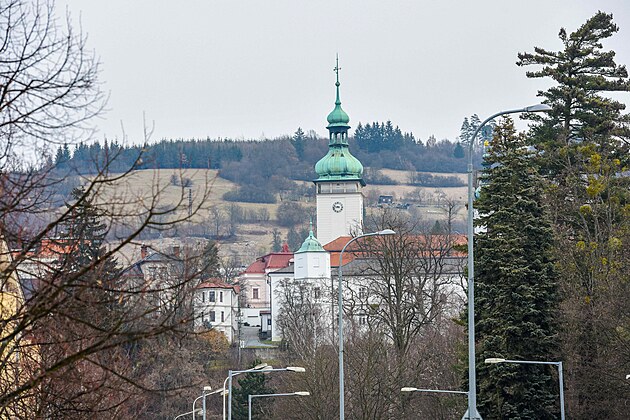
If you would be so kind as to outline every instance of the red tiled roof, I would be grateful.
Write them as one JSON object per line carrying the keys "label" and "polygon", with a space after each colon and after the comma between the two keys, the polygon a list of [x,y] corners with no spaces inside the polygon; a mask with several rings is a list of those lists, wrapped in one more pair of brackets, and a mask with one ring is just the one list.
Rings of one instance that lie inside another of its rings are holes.
{"label": "red tiled roof", "polygon": [[288,266],[291,259],[293,259],[293,252],[278,252],[274,253],[270,253],[260,257],[248,267],[242,274],[265,273],[269,270],[283,268]]}
{"label": "red tiled roof", "polygon": [[[338,267],[339,263],[339,256],[343,248],[352,238],[351,236],[342,236],[330,242],[322,247],[330,253],[331,267]],[[361,257],[365,253],[360,252],[360,245],[355,241],[347,248],[343,255],[342,265],[345,265],[357,258]],[[416,235],[415,237],[417,241],[424,241],[422,242],[432,241],[439,244],[443,242],[447,237],[446,235]],[[451,235],[450,239],[453,245],[465,245],[467,242],[467,235]],[[455,256],[463,256],[464,254],[458,251],[454,251],[451,253]]]}

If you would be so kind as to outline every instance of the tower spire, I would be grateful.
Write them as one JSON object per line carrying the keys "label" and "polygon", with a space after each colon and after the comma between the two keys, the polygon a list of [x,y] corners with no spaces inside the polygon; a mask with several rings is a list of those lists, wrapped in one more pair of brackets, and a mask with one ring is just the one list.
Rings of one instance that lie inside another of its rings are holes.
{"label": "tower spire", "polygon": [[336,99],[335,104],[337,105],[341,105],[340,99],[339,88],[340,84],[339,79],[339,70],[341,70],[340,66],[339,68],[339,64],[338,53],[336,56],[336,65],[334,69],[333,69],[336,74],[336,84],[335,82],[336,90]]}

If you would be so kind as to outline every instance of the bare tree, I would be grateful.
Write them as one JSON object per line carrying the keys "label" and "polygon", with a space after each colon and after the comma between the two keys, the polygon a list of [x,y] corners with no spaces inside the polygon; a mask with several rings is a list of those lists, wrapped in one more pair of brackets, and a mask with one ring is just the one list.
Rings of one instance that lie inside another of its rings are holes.
{"label": "bare tree", "polygon": [[[63,24],[56,20],[52,1],[11,0],[0,5],[0,29],[3,35],[0,45],[0,232],[3,245],[0,249],[0,289],[2,308],[0,312],[0,417],[90,417],[90,413],[116,413],[134,397],[129,388],[149,390],[152,385],[139,381],[133,374],[138,358],[138,346],[164,334],[189,333],[192,319],[189,312],[182,314],[182,303],[188,301],[198,269],[185,267],[167,281],[154,283],[121,281],[112,262],[124,248],[137,244],[144,230],[165,231],[196,216],[207,200],[210,182],[195,186],[195,205],[189,213],[188,189],[182,188],[166,206],[163,198],[170,183],[161,180],[156,170],[149,192],[137,189],[134,171],[145,156],[139,156],[121,173],[111,173],[110,166],[118,156],[106,150],[94,157],[93,170],[89,177],[77,173],[68,162],[55,166],[50,157],[50,150],[57,145],[69,143],[89,133],[87,121],[101,110],[104,102],[97,78],[98,62],[86,49],[83,35],[73,32],[68,16]],[[97,241],[97,253],[85,254],[82,250],[95,239],[68,227],[77,221],[79,212],[88,204],[96,209],[109,243]],[[61,186],[72,176],[84,187],[76,197],[63,197],[68,206],[59,206],[55,199]]]}
{"label": "bare tree", "polygon": [[302,360],[307,360],[314,357],[318,350],[323,346],[329,344],[331,322],[330,305],[332,297],[332,292],[325,281],[284,279],[280,281],[277,294],[274,298],[281,303],[277,323],[282,332],[283,339],[290,348],[292,354]]}

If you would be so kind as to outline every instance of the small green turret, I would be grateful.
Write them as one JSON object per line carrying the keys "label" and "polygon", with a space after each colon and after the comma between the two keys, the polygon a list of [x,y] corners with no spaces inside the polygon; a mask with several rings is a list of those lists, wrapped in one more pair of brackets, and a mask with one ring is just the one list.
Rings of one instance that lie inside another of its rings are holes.
{"label": "small green turret", "polygon": [[313,231],[313,226],[311,220],[310,225],[309,236],[305,240],[299,250],[294,253],[296,254],[308,252],[327,252],[322,246],[320,242],[315,238]]}

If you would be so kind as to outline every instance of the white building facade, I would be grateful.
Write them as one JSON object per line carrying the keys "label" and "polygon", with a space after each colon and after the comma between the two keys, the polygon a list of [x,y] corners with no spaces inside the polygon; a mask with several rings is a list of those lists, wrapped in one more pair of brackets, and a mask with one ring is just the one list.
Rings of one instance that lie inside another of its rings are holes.
{"label": "white building facade", "polygon": [[285,244],[280,252],[273,252],[260,257],[246,268],[244,272],[239,275],[238,282],[240,289],[240,302],[242,318],[242,323],[251,326],[256,326],[263,327],[263,322],[261,316],[261,312],[269,311],[271,307],[272,296],[270,292],[269,278],[268,273],[288,266],[293,259],[293,254]]}
{"label": "white building facade", "polygon": [[228,342],[232,343],[237,339],[238,325],[239,303],[238,295],[239,291],[238,286],[225,283],[218,280],[203,282],[196,287],[193,303],[194,303],[194,326],[196,331],[201,331],[213,329],[224,334]]}

